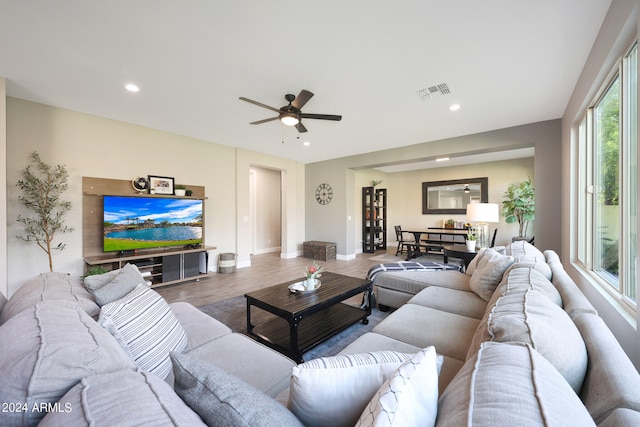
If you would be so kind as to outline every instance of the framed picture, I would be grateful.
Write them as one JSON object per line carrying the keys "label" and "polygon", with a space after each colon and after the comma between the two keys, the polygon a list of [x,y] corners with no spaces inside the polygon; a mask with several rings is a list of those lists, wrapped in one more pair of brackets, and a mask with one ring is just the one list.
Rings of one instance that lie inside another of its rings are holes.
{"label": "framed picture", "polygon": [[170,195],[174,195],[174,177],[169,177],[155,176],[149,175],[149,187],[151,192],[157,194]]}

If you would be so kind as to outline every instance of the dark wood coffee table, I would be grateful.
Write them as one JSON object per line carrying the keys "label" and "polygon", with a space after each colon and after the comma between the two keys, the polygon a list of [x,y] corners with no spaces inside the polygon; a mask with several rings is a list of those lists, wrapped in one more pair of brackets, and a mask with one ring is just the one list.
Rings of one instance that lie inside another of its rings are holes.
{"label": "dark wood coffee table", "polygon": [[[245,294],[247,305],[247,332],[261,342],[290,357],[298,363],[302,363],[304,352],[358,321],[367,324],[371,309],[370,303],[362,309],[343,303],[344,300],[366,292],[366,301],[372,301],[373,284],[370,280],[351,277],[325,271],[321,277],[321,287],[315,291],[291,293],[287,286],[302,280],[298,279]],[[275,315],[276,317],[260,325],[252,325],[251,320],[251,311],[252,305]]]}
{"label": "dark wood coffee table", "polygon": [[448,262],[448,258],[450,257],[462,259],[464,265],[465,271],[472,259],[477,255],[478,251],[477,249],[472,251],[467,250],[466,245],[443,245],[444,257],[444,263],[447,264]]}

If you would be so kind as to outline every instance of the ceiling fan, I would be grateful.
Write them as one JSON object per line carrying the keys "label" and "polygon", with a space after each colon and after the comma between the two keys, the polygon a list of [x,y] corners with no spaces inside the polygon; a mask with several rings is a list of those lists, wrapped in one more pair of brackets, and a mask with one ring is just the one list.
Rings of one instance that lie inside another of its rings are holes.
{"label": "ceiling fan", "polygon": [[342,117],[341,115],[315,114],[311,113],[304,113],[300,110],[314,95],[312,92],[302,89],[297,97],[292,94],[286,94],[285,97],[289,104],[278,109],[267,105],[241,96],[239,99],[276,112],[278,116],[249,123],[255,125],[279,119],[282,123],[288,126],[295,126],[299,133],[303,133],[308,131],[301,121],[303,118],[308,119],[314,119],[340,121]]}

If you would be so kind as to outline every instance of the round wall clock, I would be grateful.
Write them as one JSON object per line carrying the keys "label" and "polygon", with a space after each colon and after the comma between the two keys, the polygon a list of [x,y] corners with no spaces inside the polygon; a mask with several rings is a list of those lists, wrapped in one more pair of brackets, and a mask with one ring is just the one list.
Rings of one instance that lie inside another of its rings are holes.
{"label": "round wall clock", "polygon": [[329,184],[323,183],[318,186],[316,190],[316,200],[319,204],[324,205],[328,204],[332,200],[333,194],[333,190]]}
{"label": "round wall clock", "polygon": [[132,181],[132,185],[135,190],[142,194],[142,193],[147,191],[149,186],[149,183],[146,179],[141,177],[137,177]]}

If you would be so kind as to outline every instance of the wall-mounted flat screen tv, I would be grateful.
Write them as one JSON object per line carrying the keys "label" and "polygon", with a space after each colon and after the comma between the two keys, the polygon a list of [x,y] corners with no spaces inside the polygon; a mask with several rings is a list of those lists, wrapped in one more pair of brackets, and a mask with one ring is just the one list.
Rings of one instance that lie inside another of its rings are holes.
{"label": "wall-mounted flat screen tv", "polygon": [[203,201],[194,199],[151,197],[104,196],[103,222],[104,226],[104,251],[109,252],[173,246],[199,245],[203,243],[202,231],[203,227]]}

